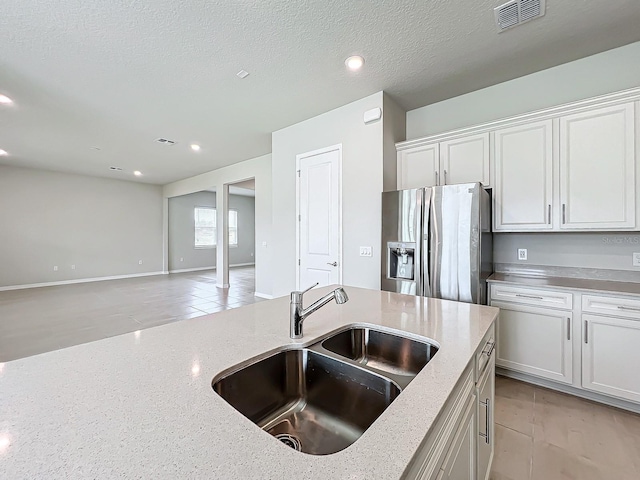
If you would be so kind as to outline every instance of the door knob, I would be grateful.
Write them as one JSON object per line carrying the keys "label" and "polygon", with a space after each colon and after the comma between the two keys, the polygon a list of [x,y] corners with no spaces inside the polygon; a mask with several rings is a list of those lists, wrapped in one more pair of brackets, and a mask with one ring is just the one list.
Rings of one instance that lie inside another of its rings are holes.
{"label": "door knob", "polygon": [[327,265],[330,265],[336,267],[338,265],[337,261],[333,261],[335,262],[330,263],[332,262],[327,262]]}

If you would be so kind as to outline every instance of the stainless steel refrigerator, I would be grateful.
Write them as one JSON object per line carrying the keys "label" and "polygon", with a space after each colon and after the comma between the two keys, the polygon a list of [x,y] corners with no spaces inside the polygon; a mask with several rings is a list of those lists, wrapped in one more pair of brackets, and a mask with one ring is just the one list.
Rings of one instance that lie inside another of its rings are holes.
{"label": "stainless steel refrigerator", "polygon": [[493,271],[490,194],[478,183],[428,187],[382,193],[382,290],[472,303],[487,304],[487,279]]}

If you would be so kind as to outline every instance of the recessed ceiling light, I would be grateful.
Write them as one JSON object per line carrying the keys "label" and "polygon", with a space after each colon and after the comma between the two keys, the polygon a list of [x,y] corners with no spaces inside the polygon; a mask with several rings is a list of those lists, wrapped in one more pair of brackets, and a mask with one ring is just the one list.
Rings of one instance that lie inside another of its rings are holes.
{"label": "recessed ceiling light", "polygon": [[348,57],[345,61],[345,64],[350,70],[355,71],[359,70],[364,64],[364,59],[362,56],[354,55],[356,56],[352,56]]}
{"label": "recessed ceiling light", "polygon": [[4,95],[0,94],[0,104],[3,104],[8,105],[13,103],[13,100],[10,98]]}
{"label": "recessed ceiling light", "polygon": [[191,144],[190,146],[193,151],[200,151],[201,148],[200,145],[196,144]]}
{"label": "recessed ceiling light", "polygon": [[142,176],[142,172],[136,170],[136,171],[133,172],[135,176]]}
{"label": "recessed ceiling light", "polygon": [[0,156],[4,156],[9,155],[7,154],[9,153],[4,150],[0,149]]}
{"label": "recessed ceiling light", "polygon": [[250,73],[244,70],[240,70],[236,75],[241,79],[242,79],[246,78],[249,74]]}

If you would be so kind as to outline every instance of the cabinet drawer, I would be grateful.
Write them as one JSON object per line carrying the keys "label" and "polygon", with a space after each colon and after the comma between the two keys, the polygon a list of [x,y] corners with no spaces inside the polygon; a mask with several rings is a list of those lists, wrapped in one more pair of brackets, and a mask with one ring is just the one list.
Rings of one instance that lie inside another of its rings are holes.
{"label": "cabinet drawer", "polygon": [[481,350],[476,354],[476,359],[478,367],[477,377],[475,378],[479,379],[482,375],[486,368],[495,350],[496,341],[495,338],[495,325],[490,328],[481,344],[482,346]]}
{"label": "cabinet drawer", "polygon": [[519,287],[497,284],[491,284],[491,299],[495,300],[513,302],[522,304],[542,306],[570,310],[573,308],[573,294],[566,292],[560,292],[524,287]]}
{"label": "cabinet drawer", "polygon": [[640,319],[640,299],[621,297],[611,297],[591,295],[582,295],[582,311],[586,313],[597,313],[622,317]]}

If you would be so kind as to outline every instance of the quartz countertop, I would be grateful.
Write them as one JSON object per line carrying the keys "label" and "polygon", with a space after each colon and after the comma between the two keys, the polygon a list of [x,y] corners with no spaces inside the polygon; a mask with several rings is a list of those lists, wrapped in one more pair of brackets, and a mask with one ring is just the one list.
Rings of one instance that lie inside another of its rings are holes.
{"label": "quartz countertop", "polygon": [[[289,301],[286,297],[0,364],[0,477],[10,479],[111,478],[196,479],[399,479],[499,312],[496,308],[356,288],[345,287],[351,301],[343,305],[329,304],[305,320],[303,339],[296,341],[289,339]],[[210,381],[220,372],[250,358],[286,345],[310,344],[319,337],[352,322],[379,325],[428,337],[440,343],[440,350],[414,380],[357,441],[343,451],[323,457],[298,453],[266,434],[213,392]],[[315,289],[304,296],[307,305],[327,292],[333,287]]]}
{"label": "quartz countertop", "polygon": [[488,283],[507,283],[535,287],[554,287],[589,291],[603,293],[612,293],[640,295],[640,283],[597,279],[545,276],[507,273],[495,273],[488,278]]}

